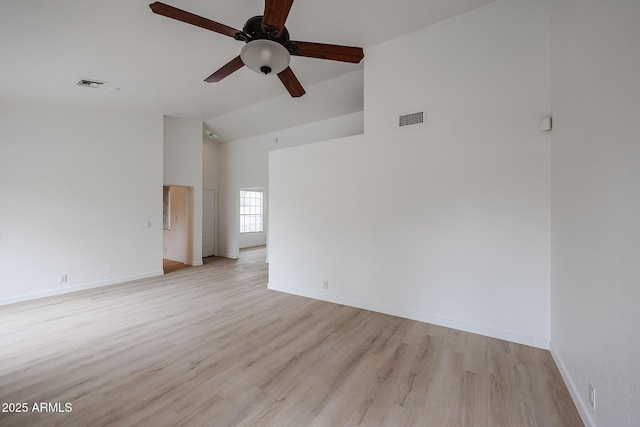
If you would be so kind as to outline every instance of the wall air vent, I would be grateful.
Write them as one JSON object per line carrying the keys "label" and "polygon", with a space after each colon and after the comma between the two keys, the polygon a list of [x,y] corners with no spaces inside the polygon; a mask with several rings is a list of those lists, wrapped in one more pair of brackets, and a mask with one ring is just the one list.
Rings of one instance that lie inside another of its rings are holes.
{"label": "wall air vent", "polygon": [[75,84],[82,87],[98,88],[107,82],[85,79],[81,79]]}
{"label": "wall air vent", "polygon": [[424,112],[415,112],[417,113],[412,113],[399,116],[399,127],[410,126],[410,125],[421,124],[424,122]]}

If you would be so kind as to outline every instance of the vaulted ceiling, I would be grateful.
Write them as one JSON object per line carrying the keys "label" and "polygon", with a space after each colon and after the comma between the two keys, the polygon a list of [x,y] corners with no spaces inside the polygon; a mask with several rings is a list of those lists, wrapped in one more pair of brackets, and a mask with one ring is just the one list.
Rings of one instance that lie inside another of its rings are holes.
{"label": "vaulted ceiling", "polygon": [[[261,76],[245,67],[219,83],[205,83],[204,79],[239,53],[243,42],[152,13],[147,0],[0,0],[0,100],[19,101],[125,109],[148,109],[177,117],[210,119],[287,94],[278,78]],[[411,32],[428,25],[490,3],[495,0],[296,0],[286,23],[292,39],[365,47],[365,62],[354,64],[292,56],[291,66],[305,88],[347,73],[356,72],[366,65],[366,48]],[[238,29],[251,17],[263,14],[264,0],[162,0],[166,3]],[[108,82],[99,89],[82,88],[74,84],[83,77]],[[313,103],[313,93],[308,91],[306,103]]]}

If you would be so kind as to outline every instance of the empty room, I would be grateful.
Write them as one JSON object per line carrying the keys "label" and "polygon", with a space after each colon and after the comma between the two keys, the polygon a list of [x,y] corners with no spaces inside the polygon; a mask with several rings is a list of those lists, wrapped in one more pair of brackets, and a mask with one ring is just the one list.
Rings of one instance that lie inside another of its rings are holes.
{"label": "empty room", "polygon": [[640,425],[640,161],[640,2],[633,0],[361,0],[339,1],[247,0],[84,1],[0,0],[0,426],[221,426],[636,427]]}

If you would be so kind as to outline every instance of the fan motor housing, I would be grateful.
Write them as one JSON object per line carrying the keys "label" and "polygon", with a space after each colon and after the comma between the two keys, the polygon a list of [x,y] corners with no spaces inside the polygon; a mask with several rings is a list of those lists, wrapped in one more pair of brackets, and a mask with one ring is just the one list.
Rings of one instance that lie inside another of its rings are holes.
{"label": "fan motor housing", "polygon": [[268,27],[263,30],[262,23],[263,15],[251,17],[246,23],[243,28],[243,32],[250,36],[250,40],[245,41],[247,42],[251,40],[266,39],[275,41],[283,45],[289,41],[289,33],[285,26],[282,31],[278,34],[277,30]]}

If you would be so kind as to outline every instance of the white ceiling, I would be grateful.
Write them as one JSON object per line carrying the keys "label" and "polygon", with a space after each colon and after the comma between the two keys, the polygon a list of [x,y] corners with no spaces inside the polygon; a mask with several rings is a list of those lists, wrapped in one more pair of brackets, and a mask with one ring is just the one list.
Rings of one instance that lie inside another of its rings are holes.
{"label": "white ceiling", "polygon": [[[218,83],[204,83],[204,78],[239,54],[243,42],[151,13],[148,0],[0,0],[0,99],[68,105],[80,105],[127,109],[150,109],[172,116],[202,119],[214,118],[287,93],[277,77],[264,77],[244,68]],[[495,0],[296,0],[286,23],[292,39],[299,40],[369,47],[411,32],[430,24],[490,3]],[[163,0],[168,4],[239,29],[249,17],[263,14],[264,0]],[[291,67],[305,87],[360,69],[366,61],[360,64],[351,64],[292,56]],[[82,88],[74,85],[81,77],[107,81],[105,87],[98,89]]]}

